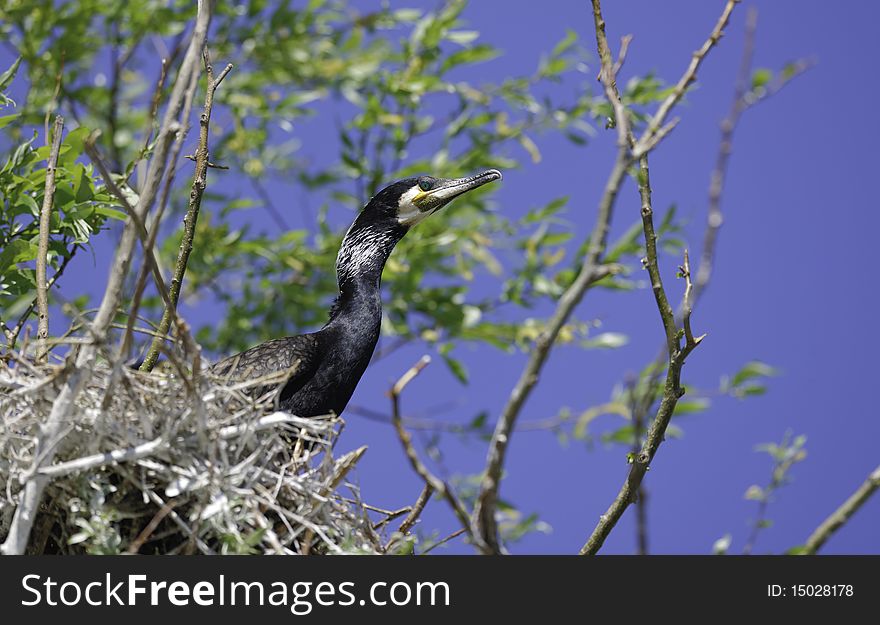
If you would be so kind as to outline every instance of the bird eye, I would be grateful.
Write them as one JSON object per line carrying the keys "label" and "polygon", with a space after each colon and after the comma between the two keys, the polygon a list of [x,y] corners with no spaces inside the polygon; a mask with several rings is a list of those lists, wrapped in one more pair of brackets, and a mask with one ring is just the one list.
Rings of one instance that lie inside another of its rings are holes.
{"label": "bird eye", "polygon": [[430,190],[432,186],[432,184],[430,180],[425,178],[419,181],[418,185],[421,190],[421,191],[426,192]]}

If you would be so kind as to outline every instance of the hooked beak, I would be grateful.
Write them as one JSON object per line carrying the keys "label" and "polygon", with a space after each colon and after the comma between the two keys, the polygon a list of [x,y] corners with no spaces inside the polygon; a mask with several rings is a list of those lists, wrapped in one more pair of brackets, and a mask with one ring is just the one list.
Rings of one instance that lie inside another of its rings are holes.
{"label": "hooked beak", "polygon": [[470,177],[455,179],[441,179],[436,186],[413,200],[420,211],[431,212],[438,210],[460,195],[493,181],[502,179],[502,173],[494,168]]}

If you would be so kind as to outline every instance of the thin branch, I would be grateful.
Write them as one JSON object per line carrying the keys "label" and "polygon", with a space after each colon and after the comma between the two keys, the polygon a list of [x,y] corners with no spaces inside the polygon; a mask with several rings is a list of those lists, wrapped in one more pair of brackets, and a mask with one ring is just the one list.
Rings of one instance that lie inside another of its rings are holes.
{"label": "thin branch", "polygon": [[[708,38],[698,50],[693,53],[691,61],[688,67],[666,99],[661,103],[656,112],[652,117],[647,127],[635,145],[633,151],[636,158],[649,151],[657,143],[656,138],[664,126],[666,118],[673,108],[680,100],[689,86],[696,80],[697,71],[708,53],[720,40],[729,21],[731,13],[740,0],[727,0],[721,15]],[[597,9],[598,0],[594,0],[594,13]]]}
{"label": "thin branch", "polygon": [[444,498],[448,503],[472,542],[481,553],[488,554],[493,552],[481,538],[476,528],[472,524],[469,516],[464,506],[451,489],[444,481],[432,474],[420,459],[412,443],[411,437],[402,424],[400,408],[400,395],[410,381],[416,377],[430,362],[430,356],[423,356],[416,364],[404,373],[401,377],[391,388],[388,393],[391,400],[392,412],[392,422],[413,470],[421,477],[425,484]]}
{"label": "thin branch", "polygon": [[[5,541],[0,549],[6,555],[23,554],[49,478],[38,474],[39,467],[53,462],[58,443],[65,434],[65,425],[70,422],[70,415],[79,395],[92,376],[101,344],[105,339],[121,302],[123,288],[131,262],[138,234],[134,220],[128,219],[116,250],[101,303],[89,329],[92,342],[81,346],[55,398],[50,413],[43,426],[34,451],[34,463],[25,482]],[[178,119],[187,86],[198,63],[199,53],[204,44],[210,20],[210,2],[202,0],[199,4],[195,27],[175,83],[158,136],[154,155],[150,162],[145,185],[141,191],[135,212],[142,222],[152,207],[165,174],[168,155],[173,139],[181,129]]]}
{"label": "thin branch", "polygon": [[[691,312],[709,284],[718,234],[723,221],[721,202],[724,180],[732,148],[733,134],[742,113],[755,104],[776,93],[791,80],[811,67],[811,62],[802,60],[789,66],[771,84],[756,91],[749,89],[755,30],[757,25],[757,11],[751,7],[746,19],[745,41],[742,59],[730,113],[721,124],[722,134],[716,165],[711,177],[707,223],[703,238],[702,254],[688,301]],[[664,346],[656,359],[633,419],[644,416],[657,399],[663,385],[659,384],[668,352],[668,343],[664,341]],[[645,508],[645,489],[641,486],[637,500],[638,523]],[[636,436],[633,441],[640,445],[640,436]]]}
{"label": "thin branch", "polygon": [[[208,133],[215,91],[232,68],[232,64],[228,64],[215,79],[208,49],[206,46],[203,51],[203,60],[207,78],[207,87],[204,108],[200,120],[200,131],[198,145],[195,156],[196,168],[191,191],[188,209],[184,221],[184,231],[178,254],[170,289],[170,303],[166,302],[158,332],[163,335],[167,333],[175,316],[181,289],[193,243],[202,197],[207,184],[207,171],[209,164]],[[160,345],[164,339],[156,337],[153,341],[140,368],[143,371],[151,371],[158,359]]]}
{"label": "thin branch", "polygon": [[105,161],[99,151],[95,143],[97,133],[93,133],[84,142],[84,149],[98,169],[108,190],[115,195],[131,221],[144,249],[147,264],[151,270],[159,293],[165,303],[170,301],[170,295],[153,250],[148,246],[149,238],[145,224],[135,208],[129,202],[127,197],[113,180],[112,175]]}
{"label": "thin branch", "polygon": [[[410,508],[407,515],[398,528],[397,533],[405,537],[417,521],[421,515],[434,492],[434,488],[429,484],[425,485],[414,505]],[[387,551],[395,541],[395,538],[391,538],[384,546],[383,551]],[[391,518],[390,516],[385,522]]]}
{"label": "thin branch", "polygon": [[880,466],[878,466],[846,501],[817,527],[807,540],[802,553],[807,554],[814,554],[855,514],[880,487]]}
{"label": "thin branch", "polygon": [[[630,133],[627,113],[616,93],[615,65],[606,41],[601,13],[594,13],[597,34],[606,44],[599,49],[602,68],[600,75],[607,97],[615,112],[615,122],[618,132],[618,153],[600,199],[596,223],[591,233],[589,247],[580,271],[573,282],[560,298],[557,307],[546,328],[537,339],[528,361],[501,414],[490,442],[485,471],[478,496],[474,514],[483,539],[496,554],[502,551],[498,536],[498,527],[495,515],[499,488],[508,445],[521,409],[536,384],[558,334],[589,288],[609,272],[602,262],[615,203],[620,189],[632,160],[632,156],[628,139]],[[623,53],[618,59],[618,66],[623,65]],[[629,39],[624,39],[623,48],[628,47]]]}
{"label": "thin branch", "polygon": [[255,177],[249,177],[253,187],[256,191],[262,201],[265,208],[277,226],[286,232],[291,229],[282,215],[275,205],[265,187],[259,179]]}
{"label": "thin branch", "polygon": [[[182,130],[178,134],[171,152],[170,162],[168,167],[169,173],[166,178],[161,195],[158,208],[152,221],[147,249],[153,250],[167,205],[176,172],[176,167],[184,140],[189,130],[189,121],[193,102],[198,82],[198,72],[193,72],[184,97],[183,111],[181,115]],[[150,269],[149,263],[143,262],[136,283],[131,309],[129,313],[129,325],[137,317],[146,285],[147,274]],[[132,340],[132,330],[127,327],[126,332],[120,345],[120,354],[124,356],[117,359],[117,362],[127,359]],[[115,377],[108,382],[108,389],[113,388]],[[177,53],[178,44],[175,48],[174,57]]]}
{"label": "thin branch", "polygon": [[46,145],[50,145],[51,142],[49,132],[49,121],[53,112],[56,110],[59,96],[62,88],[62,82],[64,70],[66,53],[62,49],[60,57],[58,72],[56,76],[55,86],[52,97],[47,107],[44,119],[44,135],[46,138]]}
{"label": "thin branch", "polygon": [[[601,517],[596,527],[581,550],[581,555],[591,555],[596,554],[629,505],[635,501],[642,482],[659,447],[665,438],[665,433],[673,414],[676,404],[685,391],[681,384],[681,370],[688,356],[706,335],[695,337],[688,334],[684,346],[678,348],[670,357],[663,393],[657,413],[649,428],[646,438],[638,454],[629,456],[630,469],[626,479],[618,494],[606,512]],[[686,292],[692,289],[689,270],[684,275],[686,282]],[[685,313],[685,324],[689,324],[690,311],[686,306]]]}
{"label": "thin branch", "polygon": [[733,137],[743,114],[751,108],[776,94],[790,82],[808,70],[813,64],[812,60],[802,59],[787,67],[768,85],[754,89],[749,84],[751,74],[755,35],[757,27],[757,11],[753,6],[748,12],[746,21],[743,52],[729,113],[720,124],[721,136],[715,165],[710,178],[708,197],[707,221],[699,263],[694,281],[694,303],[700,299],[707,287],[711,277],[718,235],[724,220],[721,203],[733,146]]}
{"label": "thin branch", "polygon": [[416,522],[429,501],[434,491],[433,487],[429,484],[426,484],[413,507],[398,529],[399,533],[406,535]]}
{"label": "thin branch", "polygon": [[466,530],[464,528],[460,528],[451,534],[431,545],[418,555],[426,555],[435,549],[449,542],[455,538],[465,533]]}
{"label": "thin branch", "polygon": [[[638,379],[634,378],[627,382],[631,421],[633,425],[633,439],[630,453],[634,456],[639,453],[648,407],[644,406],[642,397],[637,393]],[[648,539],[647,494],[646,490],[642,484],[637,492],[636,507],[636,546],[638,555],[645,555],[649,554]]]}
{"label": "thin branch", "polygon": [[[7,351],[11,353],[15,347],[19,336],[28,319],[35,309],[37,302],[35,297],[21,315],[13,328],[7,328],[3,323],[3,327],[7,340]],[[63,274],[68,265],[80,248],[77,244],[64,259],[58,269],[47,284],[47,289],[51,289],[57,281]]]}
{"label": "thin branch", "polygon": [[[682,320],[683,330],[679,330],[673,310],[663,286],[656,246],[657,237],[654,226],[648,154],[675,125],[663,126],[666,117],[695,77],[699,65],[721,36],[733,9],[739,0],[728,0],[720,18],[707,41],[694,55],[692,61],[674,90],[660,106],[640,139],[636,142],[631,133],[626,140],[632,147],[633,156],[638,160],[638,183],[646,248],[645,264],[651,279],[652,289],[665,333],[668,358],[667,376],[660,405],[639,452],[630,455],[630,471],[617,496],[600,520],[580,552],[583,555],[596,554],[628,506],[636,500],[641,489],[641,483],[662,441],[678,400],[685,392],[681,384],[681,370],[687,357],[704,337],[694,338],[690,328],[692,284],[687,250],[681,272],[686,281]],[[610,55],[604,29],[600,0],[592,0],[598,50],[605,69],[603,78],[609,98],[619,100],[615,82],[611,76]],[[684,347],[680,344],[682,333],[685,339]]]}
{"label": "thin branch", "polygon": [[45,342],[48,337],[49,325],[47,266],[48,255],[49,233],[51,226],[51,216],[55,191],[55,177],[64,125],[64,118],[59,114],[55,118],[50,152],[46,172],[44,196],[40,216],[38,252],[36,262],[36,298],[38,314],[38,336],[39,346],[36,357],[37,362],[46,362],[48,353]]}

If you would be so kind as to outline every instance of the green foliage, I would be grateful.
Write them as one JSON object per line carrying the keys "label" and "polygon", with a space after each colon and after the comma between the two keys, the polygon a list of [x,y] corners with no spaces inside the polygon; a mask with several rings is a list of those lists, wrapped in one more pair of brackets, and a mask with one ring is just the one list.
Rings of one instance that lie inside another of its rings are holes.
{"label": "green foliage", "polygon": [[[34,264],[38,250],[40,210],[44,200],[47,162],[50,150],[48,144],[37,148],[38,136],[35,131],[30,138],[12,146],[8,157],[0,170],[0,297],[0,319],[10,319],[22,313],[34,299],[36,284]],[[123,218],[108,192],[96,178],[91,166],[77,162],[83,150],[83,139],[88,133],[88,128],[80,127],[63,137],[56,172],[56,188],[50,225],[48,266],[49,276],[59,271],[80,248],[87,245],[94,234],[103,228],[108,220]],[[19,58],[0,78],[0,87],[8,88],[19,66]],[[15,122],[20,115],[2,117],[9,123]],[[12,100],[4,96],[5,105],[12,105]]]}
{"label": "green foliage", "polygon": [[724,376],[721,381],[720,392],[742,399],[750,396],[763,395],[767,390],[766,382],[767,378],[778,375],[778,371],[773,367],[760,361],[752,361],[747,363],[735,374],[731,377]]}

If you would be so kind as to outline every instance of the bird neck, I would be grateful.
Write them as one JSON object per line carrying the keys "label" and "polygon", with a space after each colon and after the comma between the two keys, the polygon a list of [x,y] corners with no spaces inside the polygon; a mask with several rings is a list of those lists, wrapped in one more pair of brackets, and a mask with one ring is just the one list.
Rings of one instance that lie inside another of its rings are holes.
{"label": "bird neck", "polygon": [[383,228],[372,225],[361,225],[357,219],[344,238],[337,259],[337,274],[339,289],[339,295],[330,313],[330,325],[341,316],[351,319],[356,318],[361,323],[369,323],[377,328],[381,320],[381,295],[380,288],[382,272],[389,256],[405,232],[401,227]]}

